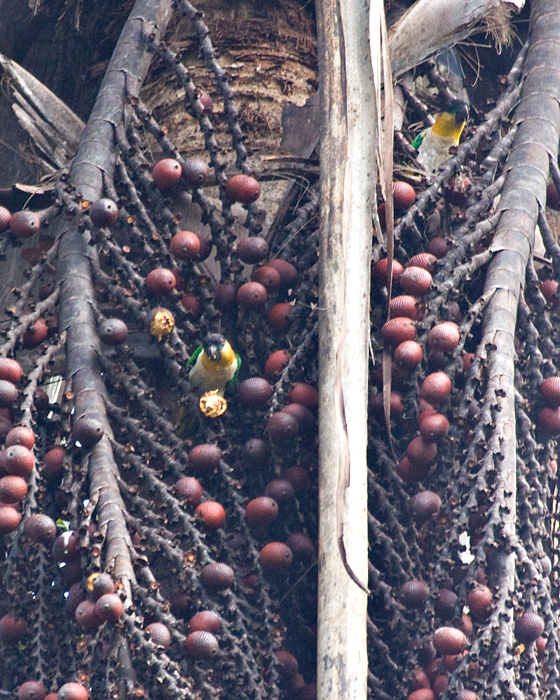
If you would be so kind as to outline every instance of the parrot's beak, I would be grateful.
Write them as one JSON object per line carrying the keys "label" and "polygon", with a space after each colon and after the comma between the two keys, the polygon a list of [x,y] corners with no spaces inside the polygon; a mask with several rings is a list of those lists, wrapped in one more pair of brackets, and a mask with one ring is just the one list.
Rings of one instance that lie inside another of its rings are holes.
{"label": "parrot's beak", "polygon": [[469,110],[467,104],[462,104],[458,109],[455,116],[456,121],[457,125],[467,121],[469,116]]}
{"label": "parrot's beak", "polygon": [[220,357],[220,351],[218,345],[214,344],[209,344],[205,349],[209,357],[212,361],[219,361]]}

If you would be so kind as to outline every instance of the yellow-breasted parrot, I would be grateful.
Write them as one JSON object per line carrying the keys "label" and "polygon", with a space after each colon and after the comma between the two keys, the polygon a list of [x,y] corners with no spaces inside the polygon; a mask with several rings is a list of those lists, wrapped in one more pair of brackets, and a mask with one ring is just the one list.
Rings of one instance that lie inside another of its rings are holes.
{"label": "yellow-breasted parrot", "polygon": [[233,387],[237,380],[241,363],[241,357],[235,353],[230,344],[221,334],[214,333],[207,336],[202,344],[193,353],[189,359],[186,366],[190,368],[189,381],[201,396],[209,392],[214,392],[223,397],[225,392]]}
{"label": "yellow-breasted parrot", "polygon": [[441,164],[450,158],[450,148],[459,144],[460,137],[466,124],[469,114],[468,104],[461,100],[453,100],[445,110],[438,115],[434,124],[416,137],[412,143],[412,147],[418,150],[417,160],[429,173],[435,173]]}

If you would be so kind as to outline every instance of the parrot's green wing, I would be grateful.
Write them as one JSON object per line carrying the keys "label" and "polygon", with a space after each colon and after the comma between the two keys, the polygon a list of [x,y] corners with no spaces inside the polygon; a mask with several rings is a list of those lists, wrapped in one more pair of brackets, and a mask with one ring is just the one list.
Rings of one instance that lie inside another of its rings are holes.
{"label": "parrot's green wing", "polygon": [[415,137],[411,144],[412,148],[417,150],[420,146],[424,138],[426,131],[427,130],[424,130]]}
{"label": "parrot's green wing", "polygon": [[197,348],[191,355],[189,359],[186,364],[186,369],[189,369],[193,367],[198,357],[201,353],[203,350],[203,346],[201,345],[197,347]]}
{"label": "parrot's green wing", "polygon": [[242,361],[240,356],[236,352],[237,367],[234,375],[230,381],[226,385],[226,392],[231,392],[237,382]]}

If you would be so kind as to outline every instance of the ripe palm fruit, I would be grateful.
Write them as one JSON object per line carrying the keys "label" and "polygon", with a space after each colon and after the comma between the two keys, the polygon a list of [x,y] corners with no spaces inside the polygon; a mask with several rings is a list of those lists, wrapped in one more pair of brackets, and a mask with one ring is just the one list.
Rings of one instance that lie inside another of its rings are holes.
{"label": "ripe palm fruit", "polygon": [[14,507],[6,505],[7,506],[0,506],[0,535],[5,535],[11,533],[18,527],[21,520],[21,515]]}
{"label": "ripe palm fruit", "polygon": [[268,294],[265,286],[258,282],[251,281],[245,283],[240,286],[237,292],[237,302],[242,306],[249,309],[253,309],[257,310],[263,308],[268,298]]}
{"label": "ripe palm fruit", "polygon": [[282,371],[288,362],[289,360],[289,354],[284,350],[277,350],[270,355],[265,364],[265,375],[270,379],[275,379]]}
{"label": "ripe palm fruit", "polygon": [[225,510],[221,504],[215,501],[205,501],[197,506],[194,513],[199,517],[202,524],[202,528],[207,532],[212,532],[224,526],[226,518]]}
{"label": "ripe palm fruit", "polygon": [[256,201],[259,197],[261,193],[261,189],[259,184],[255,178],[244,174],[238,174],[229,179],[226,185],[226,192],[231,200],[247,205]]}
{"label": "ripe palm fruit", "polygon": [[47,336],[49,331],[48,326],[43,319],[37,319],[25,332],[22,337],[22,342],[25,348],[31,349],[37,347]]}
{"label": "ripe palm fruit", "polygon": [[125,322],[117,318],[108,318],[99,326],[99,336],[103,343],[110,346],[117,346],[123,344],[126,340],[128,336],[128,328]]}
{"label": "ripe palm fruit", "polygon": [[446,655],[457,654],[461,652],[467,641],[463,632],[453,627],[440,627],[434,631],[432,639],[436,652],[442,655]]}
{"label": "ripe palm fruit", "polygon": [[451,380],[444,372],[439,371],[429,374],[424,380],[420,389],[420,397],[431,404],[437,405],[447,397],[451,390],[452,385]]}
{"label": "ripe palm fruit", "polygon": [[58,700],[88,700],[89,694],[87,689],[82,684],[71,682],[63,685],[58,691],[57,696]]}
{"label": "ripe palm fruit", "polygon": [[292,552],[288,546],[281,542],[271,542],[263,547],[259,553],[259,558],[261,565],[265,571],[272,573],[277,573],[286,571],[291,565],[293,558]]}
{"label": "ripe palm fruit", "polygon": [[396,317],[384,323],[381,330],[384,341],[389,345],[397,346],[406,341],[416,339],[416,325],[410,318],[404,317]]}
{"label": "ripe palm fruit", "polygon": [[26,681],[18,688],[18,700],[44,700],[46,696],[47,692],[44,686],[39,681]]}
{"label": "ripe palm fruit", "polygon": [[10,229],[12,234],[17,238],[27,238],[35,234],[39,229],[41,225],[41,219],[37,213],[29,211],[21,211],[13,214],[10,221]]}
{"label": "ripe palm fruit", "polygon": [[393,194],[394,206],[396,210],[407,210],[415,203],[415,190],[409,183],[402,181],[395,181],[392,186]]}
{"label": "ripe palm fruit", "polygon": [[45,514],[34,514],[25,519],[23,525],[24,533],[34,542],[50,545],[55,540],[56,534],[56,525],[52,519]]}
{"label": "ripe palm fruit", "polygon": [[438,442],[446,436],[449,430],[449,422],[443,414],[434,413],[425,416],[419,423],[419,429],[423,439],[427,442]]}
{"label": "ripe palm fruit", "polygon": [[[373,267],[372,274],[375,281],[384,286],[387,282],[388,258],[383,258],[378,260]],[[399,279],[404,270],[404,268],[400,262],[393,260],[392,263],[392,281],[394,285]]]}
{"label": "ripe palm fruit", "polygon": [[166,268],[157,268],[153,270],[146,276],[145,281],[146,288],[152,293],[158,295],[168,295],[176,288],[176,278],[172,271]]}
{"label": "ripe palm fruit", "polygon": [[197,445],[189,451],[188,456],[189,466],[197,471],[205,472],[209,472],[213,471],[219,467],[222,455],[220,448],[213,444],[204,443],[204,444]]}
{"label": "ripe palm fruit", "polygon": [[94,601],[96,601],[105,595],[114,593],[114,582],[110,574],[97,572],[89,575],[87,582],[87,589]]}
{"label": "ripe palm fruit", "polygon": [[264,238],[254,236],[250,236],[239,241],[236,250],[237,254],[242,261],[248,264],[256,264],[263,261],[268,254],[269,247]]}
{"label": "ripe palm fruit", "polygon": [[270,438],[275,442],[291,442],[297,437],[299,430],[299,425],[297,419],[289,413],[282,411],[270,415],[267,426]]}
{"label": "ripe palm fruit", "polygon": [[96,417],[88,415],[84,415],[76,419],[72,428],[72,436],[75,441],[86,447],[91,447],[97,443],[103,438],[104,430],[102,423]]}
{"label": "ripe palm fruit", "polygon": [[185,644],[187,650],[190,656],[198,660],[206,660],[212,658],[218,652],[219,646],[218,642],[214,635],[206,631],[196,631],[189,634],[186,639]]}
{"label": "ripe palm fruit", "polygon": [[26,496],[28,488],[25,480],[18,476],[11,475],[0,478],[0,502],[4,504],[17,504]]}
{"label": "ripe palm fruit", "polygon": [[5,470],[9,473],[26,479],[30,476],[34,466],[35,461],[32,452],[22,445],[13,445],[5,450],[2,454],[2,459]]}
{"label": "ripe palm fruit", "polygon": [[431,253],[423,252],[425,253],[420,253],[411,257],[407,263],[405,267],[419,267],[428,270],[431,274],[435,267],[437,261],[437,257]]}
{"label": "ripe palm fruit", "polygon": [[437,445],[432,442],[426,442],[422,436],[418,436],[409,443],[406,449],[406,456],[412,464],[420,466],[427,466],[434,460],[437,455]]}
{"label": "ripe palm fruit", "polygon": [[161,647],[165,650],[169,648],[171,641],[171,636],[168,628],[162,623],[155,622],[150,624],[146,627],[146,631],[150,634],[150,638],[153,643]]}
{"label": "ripe palm fruit", "polygon": [[436,325],[429,331],[427,340],[430,348],[435,351],[450,352],[456,348],[460,340],[460,333],[457,324],[452,322],[445,322]]}
{"label": "ripe palm fruit", "polygon": [[206,631],[214,634],[220,631],[222,622],[221,618],[215,611],[204,610],[196,613],[190,620],[188,624],[188,627],[191,632],[198,631]]}
{"label": "ripe palm fruit", "polygon": [[100,596],[95,605],[96,615],[103,621],[115,622],[122,616],[124,609],[122,601],[118,595],[111,593]]}
{"label": "ripe palm fruit", "polygon": [[5,644],[8,644],[18,642],[24,637],[27,631],[27,624],[24,619],[8,613],[1,618],[0,619],[0,641]]}
{"label": "ripe palm fruit", "polygon": [[5,441],[6,447],[9,447],[13,445],[22,445],[31,451],[35,443],[35,437],[32,430],[24,426],[16,426],[7,433]]}
{"label": "ripe palm fruit", "polygon": [[409,581],[402,585],[399,589],[399,596],[403,605],[408,608],[419,608],[423,606],[429,594],[429,588],[427,583],[418,579]]}
{"label": "ripe palm fruit", "polygon": [[547,405],[552,408],[556,408],[560,406],[560,377],[553,376],[544,380],[540,388],[540,392],[541,396]]}
{"label": "ripe palm fruit", "polygon": [[85,630],[89,631],[95,629],[101,625],[102,621],[97,613],[96,607],[96,603],[88,599],[85,599],[77,605],[74,615],[76,622]]}
{"label": "ripe palm fruit", "polygon": [[152,170],[152,177],[156,185],[161,188],[167,188],[172,187],[180,181],[182,174],[182,169],[180,163],[176,160],[172,158],[166,158],[157,163]]}
{"label": "ripe palm fruit", "polygon": [[10,228],[11,213],[6,207],[0,206],[0,233],[4,233],[6,231]]}
{"label": "ripe palm fruit", "polygon": [[389,308],[390,318],[403,317],[407,317],[415,321],[421,320],[424,315],[424,306],[423,302],[410,295],[400,295],[392,298],[389,304]]}
{"label": "ripe palm fruit", "polygon": [[260,377],[253,377],[239,383],[237,387],[237,393],[240,399],[247,405],[254,408],[258,408],[264,406],[272,396],[273,388],[269,382],[265,379]]}
{"label": "ripe palm fruit", "polygon": [[17,361],[10,358],[0,358],[0,380],[5,380],[12,383],[17,383],[21,377],[23,372],[21,366]]}
{"label": "ripe palm fruit", "polygon": [[199,577],[203,585],[210,590],[217,591],[224,590],[231,587],[235,578],[233,570],[227,565],[223,563],[212,563],[203,567],[199,573]]}
{"label": "ripe palm fruit", "polygon": [[432,517],[438,514],[441,506],[441,500],[437,493],[430,491],[422,491],[414,496],[411,500],[411,512],[418,526],[420,526]]}
{"label": "ripe palm fruit", "polygon": [[478,619],[484,619],[489,615],[492,605],[492,593],[488,587],[480,585],[475,588],[467,594],[467,605],[469,606],[471,614]]}
{"label": "ripe palm fruit", "polygon": [[250,527],[264,527],[276,520],[278,516],[279,510],[278,502],[273,498],[265,496],[261,496],[254,499],[249,502],[246,507],[245,513],[247,521]]}
{"label": "ripe palm fruit", "polygon": [[536,641],[542,634],[544,630],[544,621],[536,612],[529,611],[522,614],[515,622],[514,633],[517,640],[521,643],[527,645]]}
{"label": "ripe palm fruit", "polygon": [[119,212],[117,205],[114,201],[108,198],[101,198],[93,203],[90,207],[89,213],[92,224],[98,228],[112,226],[118,220]]}
{"label": "ripe palm fruit", "polygon": [[192,507],[196,507],[200,504],[202,497],[202,487],[199,481],[193,477],[183,477],[176,482],[175,487],[178,497]]}
{"label": "ripe palm fruit", "polygon": [[411,369],[421,363],[423,354],[421,345],[413,340],[407,340],[397,346],[393,355],[394,360],[399,366],[407,369]]}
{"label": "ripe palm fruit", "polygon": [[201,246],[200,238],[194,233],[190,231],[181,231],[174,235],[170,242],[169,248],[172,255],[179,260],[192,260],[199,254]]}
{"label": "ripe palm fruit", "polygon": [[211,175],[209,166],[203,161],[198,159],[190,158],[184,161],[182,167],[182,177],[189,187],[197,188],[201,187],[210,180]]}
{"label": "ripe palm fruit", "polygon": [[423,268],[416,266],[406,267],[399,279],[399,283],[406,294],[418,297],[423,296],[428,292],[432,285],[433,280],[431,274]]}
{"label": "ripe palm fruit", "polygon": [[274,293],[278,292],[281,286],[281,280],[280,275],[276,269],[268,265],[262,266],[254,269],[251,275],[251,280],[259,283],[264,286],[268,293]]}

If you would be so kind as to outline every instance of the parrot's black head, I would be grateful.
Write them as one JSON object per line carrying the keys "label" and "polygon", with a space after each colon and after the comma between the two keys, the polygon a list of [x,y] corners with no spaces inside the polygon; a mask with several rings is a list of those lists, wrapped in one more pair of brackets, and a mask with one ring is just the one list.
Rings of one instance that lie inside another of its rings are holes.
{"label": "parrot's black head", "polygon": [[469,109],[468,104],[461,100],[453,100],[447,107],[445,111],[455,116],[455,120],[457,124],[461,124],[467,121],[469,114]]}
{"label": "parrot's black head", "polygon": [[227,340],[220,334],[214,333],[207,336],[203,342],[203,346],[205,353],[209,356],[212,361],[220,361],[221,352]]}

